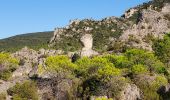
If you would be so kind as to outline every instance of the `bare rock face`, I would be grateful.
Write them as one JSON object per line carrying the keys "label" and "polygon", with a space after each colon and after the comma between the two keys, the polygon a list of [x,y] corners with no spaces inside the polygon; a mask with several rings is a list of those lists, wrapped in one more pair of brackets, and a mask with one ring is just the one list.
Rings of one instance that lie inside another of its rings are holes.
{"label": "bare rock face", "polygon": [[132,9],[134,8],[130,9],[127,11],[126,10],[125,17],[125,18],[129,18],[138,10],[136,9]]}
{"label": "bare rock face", "polygon": [[98,53],[92,50],[93,43],[93,39],[91,34],[85,34],[81,39],[82,44],[83,42],[84,47],[82,48],[81,55],[82,57],[85,56],[89,57],[93,55],[97,55]]}
{"label": "bare rock face", "polygon": [[[62,29],[64,28],[56,28],[54,31],[54,36],[51,38],[50,43],[54,42],[55,44],[55,40],[59,39],[60,37],[60,36],[64,30]],[[54,45],[52,44],[48,45],[50,46]]]}
{"label": "bare rock face", "polygon": [[17,69],[16,70],[13,74],[12,77],[17,77],[28,74],[32,69],[33,68],[33,64],[37,63],[38,61],[38,53],[37,52],[26,47],[17,52],[13,54],[13,56],[20,59],[20,63],[21,63],[19,68]]}
{"label": "bare rock face", "polygon": [[141,99],[140,90],[135,84],[127,84],[127,85],[123,91],[122,90],[121,99],[119,100],[137,100]]}
{"label": "bare rock face", "polygon": [[170,10],[170,4],[166,3],[164,7],[162,8],[162,12],[165,13],[169,13],[170,12],[169,8]]}
{"label": "bare rock face", "polygon": [[42,67],[44,63],[47,56],[52,56],[64,53],[60,50],[49,50],[41,49],[38,51],[33,50],[28,48],[29,47],[26,47],[22,49],[13,54],[13,56],[19,59],[20,61],[20,65],[13,73],[12,77],[18,77],[24,75],[28,75],[28,74],[32,76],[35,74],[36,74],[38,65],[42,65]]}
{"label": "bare rock face", "polygon": [[120,40],[126,41],[128,40],[130,35],[131,35],[135,36],[136,40],[140,41],[140,43],[136,44],[134,42],[133,46],[140,48],[146,49],[152,51],[152,49],[151,44],[150,44],[146,42],[145,41],[145,37],[148,37],[148,35],[153,35],[153,37],[156,37],[161,38],[165,35],[163,34],[170,32],[170,20],[166,18],[166,17],[170,16],[170,4],[165,4],[165,6],[161,9],[163,10],[159,12],[151,9],[144,9],[140,12],[141,14],[141,18],[139,19],[140,21],[138,23],[131,26],[126,30],[124,30],[124,32],[120,38]]}

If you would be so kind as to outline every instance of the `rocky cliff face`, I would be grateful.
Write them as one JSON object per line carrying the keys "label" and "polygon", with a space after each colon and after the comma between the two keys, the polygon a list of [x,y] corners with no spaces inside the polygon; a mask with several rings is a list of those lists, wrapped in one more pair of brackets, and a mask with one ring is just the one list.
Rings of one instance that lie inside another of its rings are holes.
{"label": "rocky cliff face", "polygon": [[[121,18],[111,17],[106,18],[99,21],[96,21],[91,19],[79,20],[72,20],[68,26],[64,28],[60,28],[55,30],[53,38],[51,39],[50,46],[52,46],[56,48],[57,49],[64,49],[69,51],[73,51],[82,50],[83,46],[81,43],[81,39],[84,34],[91,34],[93,38],[93,46],[92,44],[93,49],[99,52],[107,51],[110,50],[111,44],[114,48],[115,47],[114,43],[118,41],[120,42],[120,41],[124,44],[134,47],[146,49],[152,51],[151,41],[150,43],[151,38],[156,37],[162,38],[162,37],[165,33],[170,32],[170,5],[169,1],[164,0],[163,4],[161,1],[154,0],[146,4],[138,6],[139,7],[132,8],[125,12],[125,13]],[[59,45],[63,43],[64,41],[64,47],[63,47]],[[159,6],[156,6],[158,2]],[[69,40],[72,39],[74,40]]]}
{"label": "rocky cliff face", "polygon": [[[151,44],[147,43],[147,41],[145,40],[148,35],[153,35],[153,37],[157,37],[162,38],[162,36],[166,33],[170,32],[170,28],[169,23],[170,25],[170,20],[165,17],[170,16],[170,8],[169,10],[170,4],[166,3],[163,8],[159,12],[151,9],[151,7],[146,8],[148,9],[143,9],[143,10],[139,12],[141,16],[140,15],[139,22],[136,24],[134,24],[126,30],[124,30],[124,32],[120,38],[121,40],[126,41],[128,40],[130,36],[133,36],[137,41],[138,39],[139,43],[134,43],[133,45],[139,48],[143,48],[148,50],[152,50]],[[126,19],[126,16],[125,17]]]}

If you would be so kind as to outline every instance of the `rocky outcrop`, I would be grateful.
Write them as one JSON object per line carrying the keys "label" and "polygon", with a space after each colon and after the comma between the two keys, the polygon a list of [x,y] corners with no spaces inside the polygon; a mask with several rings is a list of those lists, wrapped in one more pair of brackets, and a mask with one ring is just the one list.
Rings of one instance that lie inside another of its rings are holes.
{"label": "rocky outcrop", "polygon": [[84,47],[82,49],[81,53],[80,53],[82,57],[85,56],[89,57],[93,55],[98,55],[98,53],[93,50],[92,49],[93,43],[93,39],[91,34],[84,34],[86,35],[82,36],[81,41],[83,43]]}
{"label": "rocky outcrop", "polygon": [[125,18],[131,18],[129,17],[133,16],[133,14],[139,10],[132,8],[130,9],[127,11],[126,11],[124,15],[125,15]]}
{"label": "rocky outcrop", "polygon": [[61,34],[63,33],[63,28],[55,28],[54,32],[54,36],[51,38],[50,43],[55,42],[55,40],[59,39]]}
{"label": "rocky outcrop", "polygon": [[140,100],[141,98],[140,89],[134,84],[127,84],[124,90],[122,91],[121,95],[120,99],[121,98],[120,100]]}
{"label": "rocky outcrop", "polygon": [[28,48],[29,47],[26,47],[22,49],[13,54],[13,56],[19,59],[20,61],[20,65],[13,73],[12,77],[18,77],[26,75],[30,74],[29,75],[30,77],[35,75],[36,73],[37,75],[37,71],[38,65],[44,65],[45,59],[45,58],[49,56],[58,55],[64,53],[60,50],[49,50],[41,49],[38,51],[33,50]]}
{"label": "rocky outcrop", "polygon": [[19,66],[17,70],[16,68],[16,70],[13,74],[12,77],[18,77],[23,75],[27,75],[32,69],[32,68],[36,66],[34,66],[38,61],[38,53],[37,52],[26,47],[22,49],[21,50],[13,54],[13,56],[19,59],[20,61],[20,68]]}
{"label": "rocky outcrop", "polygon": [[150,9],[142,9],[144,10],[140,11],[141,15],[139,20],[141,20],[138,23],[133,25],[126,30],[124,30],[124,34],[122,34],[121,38],[120,36],[120,40],[126,41],[128,40],[130,35],[136,36],[135,37],[139,42],[140,40],[140,42],[136,44],[137,43],[133,43],[133,47],[134,46],[138,48],[141,48],[146,49],[152,51],[152,49],[151,44],[146,42],[145,39],[149,35],[151,34],[154,37],[162,38],[166,32],[167,33],[170,32],[170,25],[169,27],[170,20],[168,20],[164,17],[169,16],[170,16],[170,4],[165,4],[165,5],[160,12]]}

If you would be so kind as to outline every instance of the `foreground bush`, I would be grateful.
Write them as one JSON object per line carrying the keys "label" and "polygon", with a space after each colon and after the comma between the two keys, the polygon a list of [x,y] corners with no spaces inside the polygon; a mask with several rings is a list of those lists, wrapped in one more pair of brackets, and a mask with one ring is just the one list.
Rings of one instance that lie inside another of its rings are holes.
{"label": "foreground bush", "polygon": [[132,83],[136,84],[141,91],[142,91],[144,100],[148,100],[146,99],[149,98],[149,100],[157,100],[163,97],[159,94],[157,92],[162,86],[166,86],[168,82],[167,80],[168,74],[169,76],[168,70],[162,62],[155,56],[153,52],[137,49],[129,49],[123,54],[119,55],[113,54],[109,54],[97,56],[95,56],[91,58],[85,57],[74,60],[76,61],[71,61],[71,59],[66,56],[62,55],[53,56],[47,57],[46,61],[45,62],[45,66],[39,65],[39,71],[43,72],[45,71],[49,72],[53,72],[56,76],[53,75],[53,77],[57,77],[57,79],[59,82],[65,79],[67,79],[71,81],[73,81],[73,79],[78,79],[79,81],[73,91],[76,94],[72,97],[78,97],[86,99],[88,99],[92,96],[106,96],[110,98],[119,98],[121,91],[126,88],[125,87],[126,84],[132,84]]}
{"label": "foreground bush", "polygon": [[0,79],[7,80],[11,77],[12,72],[16,69],[19,64],[19,61],[16,59],[12,57],[11,56],[10,54],[6,53],[0,53]]}
{"label": "foreground bush", "polygon": [[95,57],[91,59],[86,57],[83,58],[78,60],[76,63],[78,67],[78,70],[77,68],[79,76],[81,76],[85,78],[85,79],[89,77],[95,77],[93,76],[100,78],[108,78],[113,76],[117,76],[121,75],[121,71],[117,68],[115,68],[114,64],[110,62],[105,58],[98,56],[100,57]]}
{"label": "foreground bush", "polygon": [[71,60],[66,56],[63,55],[59,56],[51,56],[46,59],[45,64],[47,68],[48,72],[49,71],[61,72],[62,70],[62,72],[69,71],[74,72],[74,70],[75,70],[77,66],[71,62]]}
{"label": "foreground bush", "polygon": [[37,88],[35,83],[30,81],[25,81],[24,83],[20,84],[19,83],[17,84],[13,87],[8,90],[8,94],[12,96],[13,100],[38,100]]}
{"label": "foreground bush", "polygon": [[125,55],[132,64],[133,62],[133,65],[140,64],[146,66],[147,70],[152,73],[152,72],[160,74],[162,73],[164,74],[168,74],[168,73],[163,63],[151,52],[143,50],[135,49],[130,49],[132,50],[128,50],[125,54]]}
{"label": "foreground bush", "polygon": [[168,34],[166,34],[163,39],[158,39],[154,41],[153,50],[155,51],[156,57],[157,55],[159,59],[166,64],[167,68],[168,67],[170,66],[169,62],[170,64],[170,33]]}

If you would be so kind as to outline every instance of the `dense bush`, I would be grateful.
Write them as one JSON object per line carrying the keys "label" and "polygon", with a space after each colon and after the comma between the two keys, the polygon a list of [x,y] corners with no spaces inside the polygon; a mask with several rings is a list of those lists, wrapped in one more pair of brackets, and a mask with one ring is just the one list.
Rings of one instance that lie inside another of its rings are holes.
{"label": "dense bush", "polygon": [[109,99],[105,97],[99,97],[94,100],[114,100],[110,98],[111,99]]}
{"label": "dense bush", "polygon": [[47,66],[47,70],[52,71],[58,72],[63,71],[63,72],[66,71],[72,71],[73,72],[76,68],[77,66],[71,62],[71,60],[66,56],[51,56],[47,58],[45,62],[46,66]]}
{"label": "dense bush", "polygon": [[10,54],[6,53],[0,53],[0,79],[7,80],[11,77],[12,72],[16,69],[19,63],[20,62],[16,59],[12,57],[11,56]]}
{"label": "dense bush", "polygon": [[140,74],[148,72],[147,71],[147,70],[146,66],[142,65],[134,65],[131,70],[133,74]]}
{"label": "dense bush", "polygon": [[79,66],[78,71],[79,74],[86,78],[87,77],[95,76],[98,77],[106,77],[104,78],[108,77],[107,78],[111,76],[116,76],[121,74],[121,71],[119,69],[115,68],[114,64],[110,62],[105,58],[98,56],[100,57],[95,57],[91,59],[85,57],[77,61],[76,64]]}
{"label": "dense bush", "polygon": [[166,64],[167,67],[169,67],[170,59],[170,33],[168,34],[166,34],[163,39],[159,39],[155,40],[154,44],[153,45],[153,50],[155,51],[155,55],[158,56],[159,59]]}
{"label": "dense bush", "polygon": [[[78,96],[82,97],[86,99],[91,98],[89,97],[93,95],[96,96],[102,96],[106,95],[110,98],[115,98],[118,96],[120,96],[120,92],[124,89],[125,84],[133,82],[141,89],[144,94],[144,98],[157,99],[162,98],[162,96],[161,95],[157,93],[157,91],[161,86],[165,86],[167,83],[167,79],[165,78],[169,76],[168,70],[165,66],[154,54],[154,53],[149,51],[137,49],[130,49],[125,52],[125,53],[117,55],[115,54],[107,54],[98,56],[90,57],[92,58],[85,57],[79,58],[74,61],[73,61],[69,58],[68,57],[63,55],[53,56],[47,57],[46,61],[45,62],[45,66],[39,65],[39,70],[48,71],[56,73],[60,77],[61,81],[64,77],[66,79],[65,74],[71,73],[71,75],[81,80],[81,81],[78,85]],[[140,76],[142,77],[137,77]]]}
{"label": "dense bush", "polygon": [[128,50],[125,54],[127,56],[128,60],[134,64],[141,64],[146,66],[148,71],[152,72],[161,73],[167,74],[167,71],[163,63],[158,60],[156,56],[151,52],[143,50],[133,49],[132,50]]}
{"label": "dense bush", "polygon": [[155,75],[151,76],[146,74],[145,75],[137,76],[136,77],[133,81],[134,81],[136,85],[140,88],[143,93],[143,100],[162,100],[162,96],[161,96],[156,92],[158,91],[160,87],[165,86],[169,83],[168,82],[166,78],[164,77],[166,76],[159,75]]}
{"label": "dense bush", "polygon": [[18,83],[13,87],[8,90],[8,94],[12,96],[13,100],[38,100],[37,88],[35,83],[30,81],[25,81],[24,83],[20,84]]}

